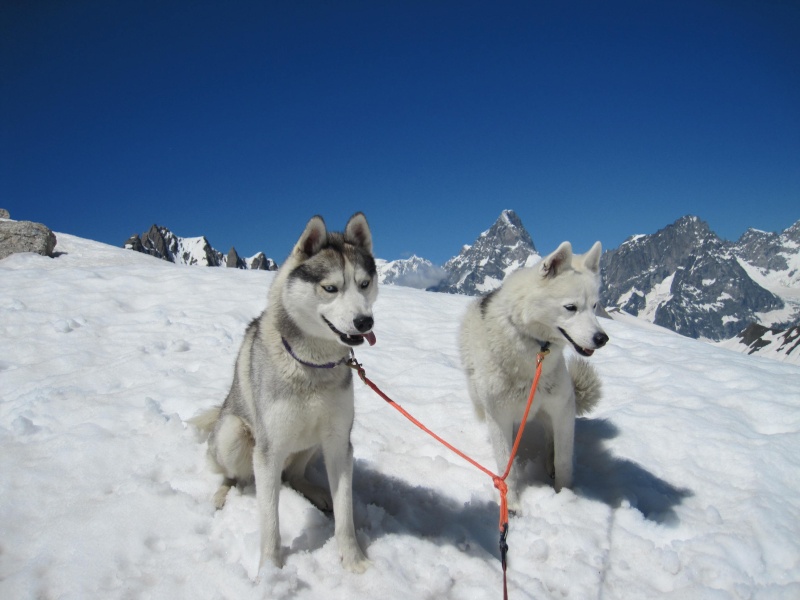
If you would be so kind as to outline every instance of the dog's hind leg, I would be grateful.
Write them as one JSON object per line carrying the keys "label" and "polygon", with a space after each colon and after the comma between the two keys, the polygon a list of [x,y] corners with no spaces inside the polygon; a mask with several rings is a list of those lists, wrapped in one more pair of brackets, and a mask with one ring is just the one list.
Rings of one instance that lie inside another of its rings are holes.
{"label": "dog's hind leg", "polygon": [[284,478],[289,485],[305,497],[320,510],[324,512],[331,512],[333,509],[332,497],[329,490],[308,481],[305,475],[307,466],[311,459],[316,455],[318,448],[314,447],[309,449],[295,454],[289,457],[287,464],[284,470]]}
{"label": "dog's hind leg", "polygon": [[218,424],[211,434],[209,441],[209,458],[217,471],[223,474],[224,479],[222,484],[213,497],[214,504],[217,509],[221,509],[224,505],[228,491],[239,481],[246,482],[252,480],[253,476],[252,460],[254,441],[250,430],[242,419],[230,414],[223,416]]}

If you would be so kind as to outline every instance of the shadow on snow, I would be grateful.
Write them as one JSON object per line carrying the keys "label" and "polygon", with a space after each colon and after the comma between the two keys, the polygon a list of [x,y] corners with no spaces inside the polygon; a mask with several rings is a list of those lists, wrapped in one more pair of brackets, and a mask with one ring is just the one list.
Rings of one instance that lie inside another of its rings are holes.
{"label": "shadow on snow", "polygon": [[693,492],[686,488],[680,488],[652,474],[641,465],[626,459],[614,457],[603,442],[619,435],[619,429],[608,420],[579,418],[576,422],[576,493],[581,496],[601,501],[614,509],[626,501],[647,519],[663,525],[676,525],[679,520],[675,510],[686,498],[693,496]]}
{"label": "shadow on snow", "polygon": [[[372,512],[358,525],[372,539],[391,533],[401,533],[451,543],[466,552],[473,552],[478,548],[499,559],[497,527],[498,507],[496,494],[484,501],[474,499],[464,505],[439,492],[423,486],[416,486],[376,470],[366,461],[356,461],[354,476],[354,495],[356,503]],[[661,525],[672,526],[678,523],[676,508],[693,493],[687,489],[678,487],[654,475],[641,465],[627,459],[615,457],[605,446],[605,442],[619,435],[619,429],[608,420],[579,418],[576,422],[576,464],[574,490],[577,496],[602,502],[615,510],[625,502],[638,511],[647,519]],[[552,485],[542,463],[543,449],[541,428],[534,424],[526,429],[519,455],[521,462],[514,467],[523,469],[519,480],[523,486]],[[476,470],[476,478],[486,476]]]}
{"label": "shadow on snow", "polygon": [[[420,485],[415,485],[377,470],[368,461],[356,460],[354,466],[354,503],[357,529],[370,540],[393,534],[403,534],[455,546],[467,554],[483,556],[487,553],[499,560],[497,521],[498,507],[496,493],[484,501],[476,499],[466,503],[459,502],[440,492]],[[667,526],[678,524],[675,508],[693,494],[690,490],[677,487],[657,477],[635,462],[615,457],[604,446],[604,442],[619,435],[619,429],[608,420],[579,418],[576,422],[576,463],[574,491],[577,496],[602,502],[614,510],[626,502],[649,520]],[[541,428],[535,423],[527,427],[519,452],[520,483],[524,486],[552,485],[542,463],[543,449]],[[293,550],[313,551],[326,543],[332,533],[332,520],[314,511],[305,533],[293,545]],[[323,462],[319,458],[310,465],[309,477],[317,483],[326,485]],[[486,476],[476,471],[476,478]]]}

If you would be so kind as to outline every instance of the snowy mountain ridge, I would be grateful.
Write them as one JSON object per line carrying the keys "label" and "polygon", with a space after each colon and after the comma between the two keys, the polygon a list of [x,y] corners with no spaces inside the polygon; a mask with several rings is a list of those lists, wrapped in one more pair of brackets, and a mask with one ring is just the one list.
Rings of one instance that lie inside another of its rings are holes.
{"label": "snowy mountain ridge", "polygon": [[126,241],[123,248],[140,252],[177,264],[196,266],[216,267],[223,266],[233,268],[263,270],[277,270],[277,263],[260,252],[249,258],[241,258],[233,246],[226,255],[213,248],[205,236],[195,237],[179,237],[166,227],[155,225],[141,235],[135,234]]}
{"label": "snowy mountain ridge", "polygon": [[614,307],[689,337],[717,341],[733,338],[753,322],[770,327],[786,328],[800,320],[800,281],[797,237],[800,221],[780,235],[748,230],[737,243],[724,241],[711,231],[707,223],[694,216],[687,216],[653,234],[632,236],[618,248],[604,253],[601,263],[603,279],[601,298],[607,307]]}
{"label": "snowy mountain ridge", "polygon": [[768,282],[766,286],[780,288],[793,288],[800,289],[800,220],[781,233],[765,232],[750,228],[733,246],[733,252],[747,264],[757,270],[760,275]]}
{"label": "snowy mountain ridge", "polygon": [[795,326],[785,330],[774,328],[769,328],[759,324],[753,323],[736,336],[718,343],[718,346],[750,355],[756,354],[761,357],[765,357],[800,366],[800,326]]}
{"label": "snowy mountain ridge", "polygon": [[378,272],[378,282],[383,285],[396,285],[420,289],[426,289],[439,283],[445,275],[444,270],[426,259],[413,255],[409,258],[390,261],[382,259],[376,259],[376,265]]}
{"label": "snowy mountain ridge", "polygon": [[[800,220],[780,234],[750,229],[735,243],[722,240],[699,217],[687,216],[653,234],[633,235],[618,248],[606,251],[601,262],[603,273],[601,297],[606,308],[615,308],[692,338],[714,341],[735,339],[752,323],[777,331],[793,328],[800,320]],[[515,211],[504,209],[494,224],[441,267],[417,256],[391,261],[377,260],[380,283],[465,295],[482,295],[498,287],[511,271],[537,263],[541,258],[530,236]],[[167,229],[154,227],[139,240],[137,235],[125,245],[159,256],[170,256],[185,264],[239,264],[242,269],[252,264],[229,254],[226,258],[212,249],[205,238],[178,238]],[[786,358],[799,353],[790,346],[780,346]],[[732,348],[748,353],[754,351],[749,345],[731,344]],[[269,269],[277,268],[273,260],[262,259]],[[760,344],[755,351],[764,353],[767,344]]]}

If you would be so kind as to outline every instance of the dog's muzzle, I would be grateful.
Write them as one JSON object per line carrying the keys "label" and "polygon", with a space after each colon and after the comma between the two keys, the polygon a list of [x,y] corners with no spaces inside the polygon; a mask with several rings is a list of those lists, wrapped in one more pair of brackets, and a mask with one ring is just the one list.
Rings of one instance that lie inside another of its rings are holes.
{"label": "dog's muzzle", "polygon": [[595,350],[601,348],[607,343],[609,339],[608,335],[603,332],[596,332],[593,337],[594,348],[584,348],[576,343],[567,333],[564,329],[560,328],[558,329],[562,334],[573,346],[576,351],[581,355],[587,357],[592,356]]}
{"label": "dog's muzzle", "polygon": [[376,344],[376,336],[371,330],[374,325],[374,319],[370,316],[360,316],[354,319],[353,326],[361,333],[355,334],[348,334],[340,331],[329,321],[324,316],[323,319],[330,329],[339,336],[340,340],[345,344],[351,346],[356,346],[360,345],[366,340],[370,346]]}

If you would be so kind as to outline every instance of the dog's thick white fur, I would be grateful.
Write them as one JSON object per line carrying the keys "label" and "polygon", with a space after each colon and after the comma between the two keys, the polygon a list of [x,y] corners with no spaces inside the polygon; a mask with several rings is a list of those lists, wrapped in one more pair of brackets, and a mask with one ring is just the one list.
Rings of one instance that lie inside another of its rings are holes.
{"label": "dog's thick white fur", "polygon": [[[369,563],[356,538],[352,502],[352,448],[349,435],[354,421],[354,398],[351,369],[344,363],[352,347],[366,340],[374,344],[372,309],[378,290],[370,229],[361,212],[350,219],[343,234],[328,232],[321,217],[312,218],[270,287],[268,308],[248,326],[237,359],[231,389],[223,405],[193,419],[198,428],[209,432],[208,456],[213,467],[225,477],[213,500],[218,509],[223,507],[230,486],[255,480],[260,526],[260,567],[269,562],[280,568],[284,562],[280,540],[278,504],[282,478],[322,510],[334,510],[335,534],[344,567],[361,573]],[[331,491],[309,483],[305,475],[306,467],[319,449],[323,455]]]}
{"label": "dog's thick white fur", "polygon": [[[573,255],[571,245],[565,241],[554,252],[532,267],[518,270],[509,275],[500,288],[471,304],[462,323],[460,342],[462,362],[467,375],[469,392],[478,416],[486,421],[499,473],[505,470],[512,446],[515,427],[521,421],[536,368],[536,356],[544,347],[550,350],[542,365],[542,373],[529,419],[539,418],[547,432],[547,471],[554,478],[556,491],[572,485],[575,417],[589,410],[600,398],[600,383],[595,371],[586,361],[576,359],[568,366],[563,352],[570,345],[581,355],[588,356],[607,342],[608,337],[600,326],[595,313],[599,291],[599,265],[601,246],[598,241],[585,255]],[[507,480],[511,510],[520,511],[518,481],[513,468]]]}

